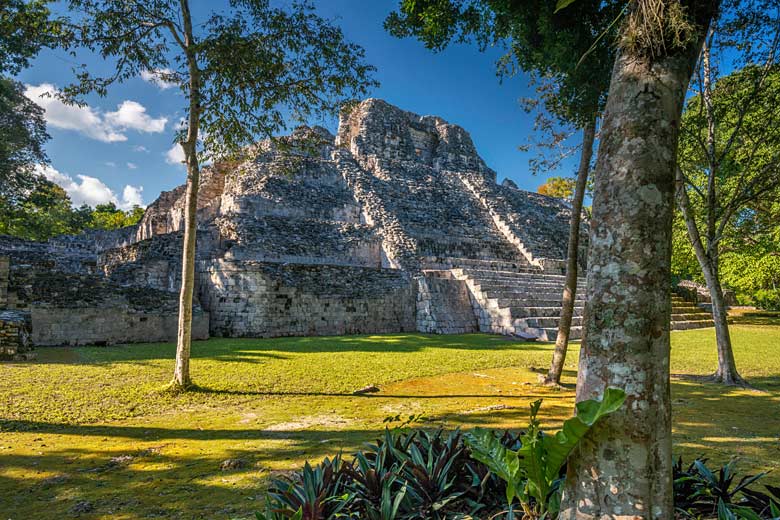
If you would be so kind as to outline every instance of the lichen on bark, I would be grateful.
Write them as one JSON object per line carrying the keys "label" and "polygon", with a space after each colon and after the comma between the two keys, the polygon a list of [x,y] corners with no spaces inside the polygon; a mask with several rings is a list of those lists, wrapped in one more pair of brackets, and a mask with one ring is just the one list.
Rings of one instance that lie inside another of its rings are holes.
{"label": "lichen on bark", "polygon": [[[669,372],[669,350],[671,231],[674,200],[676,151],[683,100],[702,42],[689,42],[683,47],[659,56],[652,52],[632,52],[625,48],[615,63],[599,144],[591,226],[585,318],[586,335],[581,347],[577,389],[577,401],[600,397],[606,387],[622,388],[627,394],[626,406],[600,423],[589,433],[569,461],[560,519],[665,520],[674,517],[671,475],[671,418]],[[690,23],[705,29],[716,9],[717,2],[687,2],[695,5],[696,16]]]}

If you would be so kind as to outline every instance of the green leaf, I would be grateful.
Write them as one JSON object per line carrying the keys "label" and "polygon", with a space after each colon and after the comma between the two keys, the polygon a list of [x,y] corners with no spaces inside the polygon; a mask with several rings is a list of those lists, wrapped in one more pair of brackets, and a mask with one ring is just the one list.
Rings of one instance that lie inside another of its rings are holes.
{"label": "green leaf", "polygon": [[529,435],[524,436],[522,446],[518,451],[518,457],[521,468],[526,472],[528,493],[536,499],[538,503],[543,504],[546,500],[549,489],[549,482],[546,476],[543,438],[538,435],[535,431],[531,431]]}
{"label": "green leaf", "polygon": [[599,419],[619,409],[625,401],[625,392],[615,388],[607,388],[601,401],[592,400],[582,401],[576,405],[577,415],[564,422],[563,429],[552,436],[543,437],[544,450],[546,454],[546,478],[551,482],[558,477],[558,473],[573,449]]}
{"label": "green leaf", "polygon": [[473,432],[465,434],[465,441],[471,450],[471,456],[476,460],[486,465],[490,470],[507,483],[507,501],[511,504],[512,500],[518,493],[521,487],[522,475],[520,469],[520,464],[517,453],[504,447],[491,431],[477,428]]}
{"label": "green leaf", "polygon": [[739,520],[735,514],[726,506],[722,499],[719,499],[718,504],[718,520]]}
{"label": "green leaf", "polygon": [[556,13],[563,9],[564,9],[576,1],[577,0],[558,0],[555,11],[554,12]]}
{"label": "green leaf", "polygon": [[736,514],[739,520],[763,520],[760,516],[751,509],[747,507],[739,506],[733,506],[729,506],[731,511]]}

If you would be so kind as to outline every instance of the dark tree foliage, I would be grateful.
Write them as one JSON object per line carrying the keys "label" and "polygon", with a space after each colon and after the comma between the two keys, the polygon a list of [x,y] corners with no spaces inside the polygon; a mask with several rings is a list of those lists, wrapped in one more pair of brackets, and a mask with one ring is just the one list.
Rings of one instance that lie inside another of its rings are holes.
{"label": "dark tree foliage", "polygon": [[34,170],[35,164],[47,162],[43,146],[48,137],[43,116],[43,109],[24,95],[24,85],[11,79],[0,78],[0,209],[16,205],[22,197],[32,189],[37,181]]}
{"label": "dark tree foliage", "polygon": [[48,162],[43,146],[48,138],[42,109],[24,95],[24,85],[10,78],[29,65],[29,61],[44,47],[52,47],[66,44],[68,39],[60,20],[52,17],[45,0],[5,0],[0,7],[0,219],[4,220],[7,228],[12,218],[16,218],[25,201],[40,191],[50,191],[51,186],[44,183],[42,178],[35,173],[35,165]]}
{"label": "dark tree foliage", "polygon": [[0,9],[0,75],[12,75],[16,74],[28,66],[31,59],[44,47],[60,46],[67,42],[68,36],[60,19],[52,18],[48,8],[49,0],[4,0]]}
{"label": "dark tree foliage", "polygon": [[452,42],[475,42],[482,48],[502,44],[508,51],[499,63],[498,73],[502,75],[513,74],[518,68],[533,74],[543,83],[552,83],[552,87],[544,87],[540,92],[546,110],[563,122],[581,127],[590,122],[604,107],[615,53],[614,41],[619,23],[615,23],[625,6],[625,1],[581,0],[556,13],[556,2],[549,0],[525,0],[521,2],[510,0],[402,0],[399,10],[390,14],[384,24],[391,34],[400,37],[415,36],[431,49],[440,51]]}

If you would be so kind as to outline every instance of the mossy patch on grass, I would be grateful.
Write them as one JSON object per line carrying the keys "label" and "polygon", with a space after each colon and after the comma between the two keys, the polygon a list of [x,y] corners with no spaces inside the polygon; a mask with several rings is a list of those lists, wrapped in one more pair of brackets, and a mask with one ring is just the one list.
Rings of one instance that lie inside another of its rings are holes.
{"label": "mossy patch on grass", "polygon": [[[407,334],[329,338],[217,339],[193,344],[192,374],[198,391],[174,395],[159,392],[172,375],[174,345],[152,344],[102,348],[39,349],[37,362],[0,364],[0,499],[3,519],[54,518],[249,518],[257,508],[270,475],[299,466],[303,461],[354,449],[381,433],[386,416],[422,414],[429,420],[423,426],[519,428],[526,424],[531,401],[543,397],[542,420],[546,428],[556,428],[573,410],[577,345],[573,345],[566,367],[563,390],[537,386],[537,375],[550,361],[552,345],[519,342],[488,335],[438,336]],[[720,388],[690,379],[715,370],[714,330],[708,329],[674,333],[672,355],[675,449],[689,458],[705,453],[718,463],[737,455],[742,472],[780,468],[780,326],[735,325],[732,330],[738,364],[744,376],[764,392]],[[366,396],[351,395],[354,390],[373,384],[382,391]]]}

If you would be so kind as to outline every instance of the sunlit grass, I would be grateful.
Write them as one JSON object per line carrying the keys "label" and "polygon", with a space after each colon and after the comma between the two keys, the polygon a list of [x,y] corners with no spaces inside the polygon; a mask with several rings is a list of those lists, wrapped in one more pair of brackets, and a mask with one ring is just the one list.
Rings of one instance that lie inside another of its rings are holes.
{"label": "sunlit grass", "polygon": [[[563,391],[536,386],[537,373],[549,363],[551,345],[524,343],[486,335],[438,336],[407,334],[328,338],[216,339],[194,344],[193,377],[200,390],[179,396],[159,392],[172,376],[174,345],[152,344],[105,348],[39,349],[37,362],[0,364],[0,475],[0,501],[3,519],[69,518],[76,503],[89,502],[94,510],[79,518],[250,518],[271,474],[296,467],[305,459],[353,450],[382,430],[388,415],[422,413],[429,419],[425,426],[519,428],[526,422],[528,405],[537,398],[545,398],[541,419],[547,428],[555,428],[572,412],[577,346],[573,346],[566,367]],[[704,453],[719,462],[737,456],[742,470],[780,469],[780,326],[763,322],[759,325],[735,325],[732,329],[737,360],[741,373],[764,392],[730,389],[704,384],[688,376],[705,375],[715,370],[714,333],[711,329],[673,333],[672,361],[676,451],[689,458]],[[229,458],[240,458],[244,465],[237,470],[221,472],[219,463]],[[370,384],[381,386],[380,394],[354,397],[352,391]]]}

